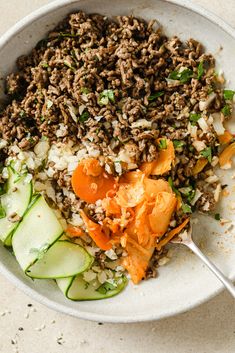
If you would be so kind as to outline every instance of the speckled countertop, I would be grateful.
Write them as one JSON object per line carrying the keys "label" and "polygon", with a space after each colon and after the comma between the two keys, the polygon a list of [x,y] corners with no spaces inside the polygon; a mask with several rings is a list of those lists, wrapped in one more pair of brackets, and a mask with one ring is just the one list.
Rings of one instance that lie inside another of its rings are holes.
{"label": "speckled countertop", "polygon": [[[66,353],[78,352],[87,353],[140,353],[144,352],[151,353],[235,353],[235,307],[233,299],[225,292],[221,294],[209,302],[189,312],[173,318],[163,320],[158,322],[120,325],[96,323],[75,319],[53,311],[35,302],[22,293],[4,278],[0,274],[0,353],[57,353],[61,352]],[[7,30],[19,19],[40,6],[52,1],[49,0],[10,0],[6,1],[0,0],[0,11],[1,15],[0,28],[0,34]],[[191,2],[198,4],[214,12],[235,27],[235,0],[191,0]]]}

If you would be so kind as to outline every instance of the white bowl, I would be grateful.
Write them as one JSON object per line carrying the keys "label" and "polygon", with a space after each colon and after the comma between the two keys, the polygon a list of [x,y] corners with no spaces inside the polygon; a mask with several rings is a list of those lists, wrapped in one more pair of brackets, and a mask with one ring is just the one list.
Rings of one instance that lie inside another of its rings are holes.
{"label": "white bowl", "polygon": [[[56,310],[81,318],[106,322],[132,322],[154,320],[174,315],[190,309],[212,297],[222,289],[220,282],[187,250],[182,247],[175,247],[174,255],[170,263],[159,269],[159,278],[145,281],[136,287],[130,283],[125,291],[116,297],[105,300],[89,302],[74,302],[66,300],[52,281],[38,280],[33,281],[25,276],[12,255],[4,247],[0,245],[0,270],[10,280],[27,294],[42,303]],[[183,39],[192,37],[204,43],[207,50],[216,56],[218,66],[224,70],[226,77],[230,79],[230,86],[235,88],[235,69],[234,64],[235,42],[235,31],[215,16],[191,4],[187,1],[139,0],[119,0],[115,2],[108,0],[92,0],[70,1],[62,0],[51,3],[23,19],[2,37],[0,41],[0,73],[3,77],[14,69],[14,64],[17,57],[29,51],[34,47],[36,43],[66,15],[70,12],[81,9],[91,13],[98,12],[109,16],[129,14],[142,17],[148,20],[155,18],[163,25],[165,32],[169,35],[177,35]],[[200,216],[199,222],[195,227],[195,237],[203,242],[203,249],[222,270],[231,278],[235,279],[235,237],[233,231],[225,232],[229,225],[221,227],[212,217]],[[231,171],[223,177],[224,183],[228,184],[230,195],[222,200],[220,213],[226,218],[235,221],[234,212],[230,209],[229,204],[234,197],[233,183]],[[222,46],[223,50],[218,49]]]}

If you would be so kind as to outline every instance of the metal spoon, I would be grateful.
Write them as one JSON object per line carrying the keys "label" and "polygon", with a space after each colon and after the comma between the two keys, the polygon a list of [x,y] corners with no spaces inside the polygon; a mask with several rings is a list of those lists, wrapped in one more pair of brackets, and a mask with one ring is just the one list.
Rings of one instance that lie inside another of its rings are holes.
{"label": "metal spoon", "polygon": [[235,287],[233,283],[204,255],[194,242],[192,238],[192,226],[190,223],[190,227],[188,231],[187,236],[180,238],[182,237],[177,237],[171,240],[172,243],[183,244],[193,251],[195,255],[197,255],[208,267],[218,278],[223,284],[233,297],[234,299],[235,297]]}

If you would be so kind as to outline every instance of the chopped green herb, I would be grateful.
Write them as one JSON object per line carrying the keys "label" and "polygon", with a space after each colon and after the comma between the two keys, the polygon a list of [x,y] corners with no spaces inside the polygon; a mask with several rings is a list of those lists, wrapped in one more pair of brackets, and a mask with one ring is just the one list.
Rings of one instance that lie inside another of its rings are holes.
{"label": "chopped green herb", "polygon": [[45,117],[44,116],[40,116],[40,121],[43,122],[45,121]]}
{"label": "chopped green herb", "polygon": [[21,110],[19,114],[21,118],[22,116],[22,118],[26,117],[26,115],[25,111]]}
{"label": "chopped green herb", "polygon": [[87,94],[91,92],[90,91],[87,87],[81,87],[81,89],[80,89],[83,94]]}
{"label": "chopped green herb", "polygon": [[204,73],[204,68],[203,63],[204,65],[203,61],[201,61],[198,66],[198,72],[197,77],[199,81],[202,77]]}
{"label": "chopped green herb", "polygon": [[214,90],[212,86],[210,87],[209,88],[207,93],[208,93],[209,96],[213,91],[214,93]]}
{"label": "chopped green herb", "polygon": [[6,213],[1,203],[1,200],[0,202],[0,219],[6,217]]}
{"label": "chopped green herb", "polygon": [[196,125],[196,122],[201,118],[201,114],[194,113],[190,113],[189,119],[192,124],[192,125]]}
{"label": "chopped green herb", "polygon": [[50,67],[49,66],[48,63],[44,62],[42,62],[41,65],[41,67],[46,68]]}
{"label": "chopped green herb", "polygon": [[221,217],[219,213],[216,213],[214,216],[215,220],[220,221]]}
{"label": "chopped green herb", "polygon": [[187,205],[189,204],[183,203],[182,204],[182,209],[183,213],[192,213],[192,211],[191,206]]}
{"label": "chopped green herb", "polygon": [[183,147],[185,144],[185,142],[181,140],[173,140],[173,144],[176,149],[179,148]]}
{"label": "chopped green herb", "polygon": [[46,102],[47,109],[49,109],[53,106],[53,102],[52,101],[48,99]]}
{"label": "chopped green herb", "polygon": [[187,187],[185,187],[179,188],[180,193],[184,195],[187,199],[188,202],[190,203],[193,199],[195,195],[195,191],[191,185]]}
{"label": "chopped green herb", "polygon": [[231,109],[229,105],[225,105],[222,109],[221,112],[222,112],[224,116],[230,116],[231,114]]}
{"label": "chopped green herb", "polygon": [[176,195],[180,196],[180,192],[175,188],[173,181],[171,177],[169,177],[168,180],[168,182],[173,191]]}
{"label": "chopped green herb", "polygon": [[224,99],[227,100],[233,100],[234,94],[235,96],[235,91],[231,90],[225,90],[223,91]]}
{"label": "chopped green herb", "polygon": [[174,71],[169,74],[168,78],[175,80],[179,80],[181,83],[185,83],[189,81],[193,76],[193,71],[190,69],[186,69],[181,72],[177,71]]}
{"label": "chopped green herb", "polygon": [[159,97],[160,97],[165,94],[164,93],[163,91],[159,91],[157,92],[156,92],[149,96],[148,99],[150,101],[152,101]]}
{"label": "chopped green herb", "polygon": [[210,163],[212,162],[212,151],[211,147],[208,147],[206,148],[199,153],[204,157],[207,158]]}
{"label": "chopped green herb", "polygon": [[90,116],[89,112],[87,111],[85,111],[80,115],[79,120],[81,122],[85,122]]}
{"label": "chopped green herb", "polygon": [[193,152],[195,151],[195,148],[191,145],[190,144],[189,149],[192,153]]}
{"label": "chopped green herb", "polygon": [[106,294],[108,291],[113,290],[117,287],[116,286],[108,282],[106,282],[104,283],[96,289],[96,291],[102,294]]}
{"label": "chopped green herb", "polygon": [[161,149],[166,149],[167,147],[167,142],[165,138],[161,138],[158,144],[158,147]]}
{"label": "chopped green herb", "polygon": [[64,62],[64,65],[71,69],[73,71],[75,71],[75,69],[66,59]]}
{"label": "chopped green herb", "polygon": [[115,101],[114,93],[113,90],[108,89],[106,90],[105,90],[100,94],[98,103],[101,105],[106,105],[110,102],[109,101],[114,103]]}

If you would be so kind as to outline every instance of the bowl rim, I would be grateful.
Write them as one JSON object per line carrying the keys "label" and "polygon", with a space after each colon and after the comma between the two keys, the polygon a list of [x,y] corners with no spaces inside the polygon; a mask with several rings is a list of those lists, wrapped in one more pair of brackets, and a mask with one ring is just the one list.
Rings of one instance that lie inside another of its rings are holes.
{"label": "bowl rim", "polygon": [[[210,295],[198,301],[187,306],[187,308],[176,309],[176,310],[160,315],[156,312],[151,314],[142,314],[131,316],[120,316],[104,315],[100,314],[83,312],[69,307],[64,304],[58,304],[39,293],[36,290],[29,287],[25,284],[15,275],[0,261],[0,273],[4,275],[10,282],[27,295],[36,301],[58,312],[82,319],[93,321],[111,323],[128,323],[152,321],[170,317],[186,312],[208,301],[221,292],[224,288],[222,284],[219,284],[217,289]],[[80,2],[80,0],[56,0],[51,3],[45,5],[37,9],[21,19],[0,37],[0,49],[3,49],[5,46],[11,39],[36,20],[44,17],[55,9],[63,8],[66,5]],[[182,7],[198,14],[205,18],[219,27],[235,39],[235,28],[226,23],[223,19],[206,9],[198,5],[192,3],[187,0],[163,0],[169,3]],[[234,275],[232,279],[235,279]]]}

